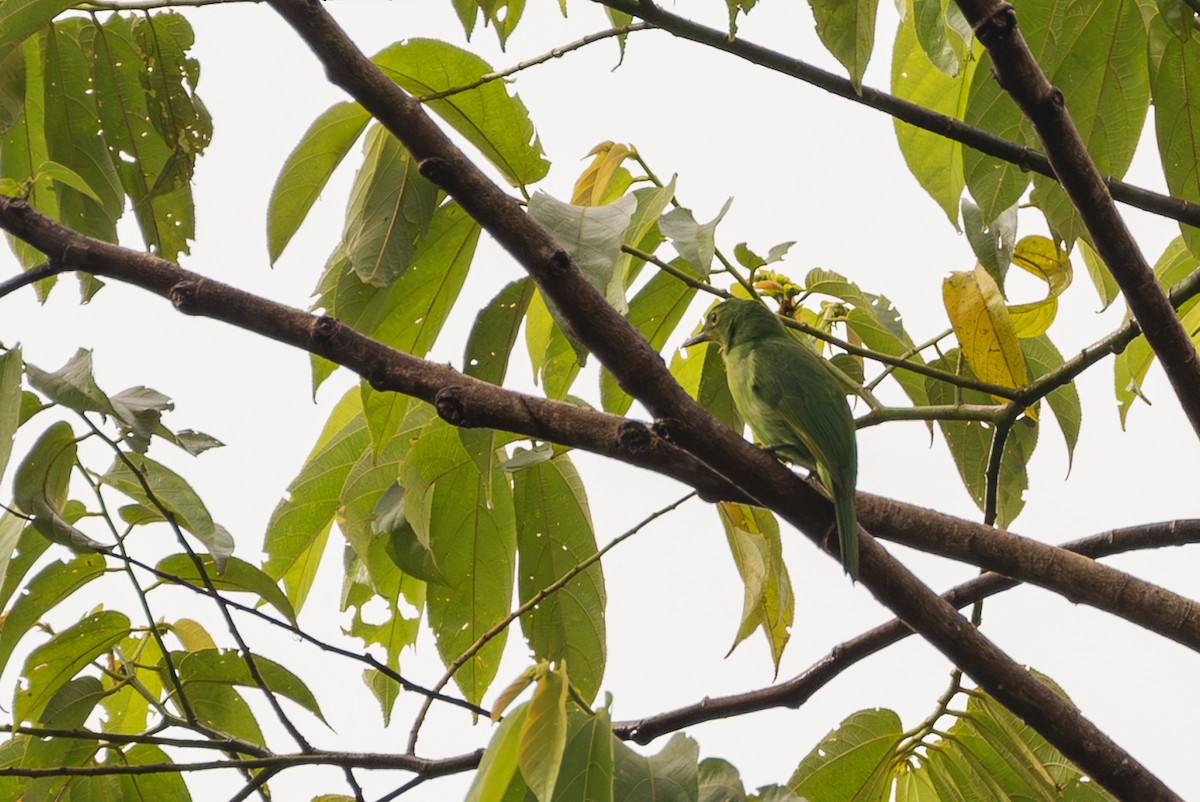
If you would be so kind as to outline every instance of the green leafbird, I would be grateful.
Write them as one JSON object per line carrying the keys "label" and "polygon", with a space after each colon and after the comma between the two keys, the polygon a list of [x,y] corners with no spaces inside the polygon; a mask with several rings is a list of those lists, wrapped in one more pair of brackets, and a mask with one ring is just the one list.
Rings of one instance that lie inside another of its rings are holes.
{"label": "green leafbird", "polygon": [[685,347],[708,341],[717,343],[725,364],[730,390],[738,412],[748,423],[761,443],[782,457],[815,471],[833,499],[843,564],[848,574],[858,577],[858,530],[855,511],[857,454],[854,423],[843,390],[820,356],[791,335],[772,312],[756,301],[730,300],[713,307],[699,333],[684,343]]}

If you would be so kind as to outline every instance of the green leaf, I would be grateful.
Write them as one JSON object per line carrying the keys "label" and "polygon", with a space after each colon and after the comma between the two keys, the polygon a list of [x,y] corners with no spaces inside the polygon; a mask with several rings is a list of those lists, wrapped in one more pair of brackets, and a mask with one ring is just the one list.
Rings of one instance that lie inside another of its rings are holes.
{"label": "green leaf", "polygon": [[503,802],[506,793],[518,771],[518,746],[528,710],[528,704],[523,704],[509,713],[497,728],[484,751],[471,786],[466,797],[466,802]]}
{"label": "green leaf", "polygon": [[13,498],[17,507],[29,514],[35,514],[36,501],[40,500],[57,510],[62,510],[67,500],[68,484],[77,451],[74,432],[69,424],[60,421],[53,424],[39,437],[24,460],[17,468],[13,480]]}
{"label": "green leaf", "polygon": [[636,753],[622,742],[614,738],[613,743],[614,773],[613,798],[628,802],[690,802],[698,797],[698,743],[682,733],[675,733],[661,752],[650,757],[644,757]]}
{"label": "green leaf", "polygon": [[[406,513],[418,536],[426,540],[449,585],[431,585],[428,589],[428,620],[436,636],[439,654],[449,664],[508,613],[513,591],[513,564],[516,540],[512,495],[503,475],[493,476],[490,505],[482,479],[452,426],[434,419],[417,436],[400,471],[400,483],[407,491]],[[506,636],[502,635],[491,640],[455,674],[455,680],[468,700],[478,702],[495,676]]]}
{"label": "green leaf", "polygon": [[518,744],[518,763],[524,780],[539,802],[551,802],[562,762],[567,740],[567,677],[564,671],[544,670],[538,680],[521,729]]}
{"label": "green leaf", "polygon": [[1119,295],[1120,290],[1112,274],[1098,254],[1086,239],[1082,238],[1077,241],[1078,251],[1082,257],[1089,275],[1100,299],[1102,305],[1100,311],[1106,310]]}
{"label": "green leaf", "polygon": [[78,556],[67,562],[54,562],[42,569],[34,578],[29,581],[3,619],[3,624],[0,628],[0,672],[4,669],[17,644],[45,614],[84,586],[104,573],[105,561],[101,556],[94,554]]}
{"label": "green leaf", "polygon": [[[8,602],[22,585],[24,577],[43,553],[49,548],[50,544],[32,525],[26,526],[25,521],[5,512],[0,523],[4,547],[3,556],[3,582],[0,586],[0,608],[6,606]],[[15,552],[12,548],[15,539]]]}
{"label": "green leaf", "polygon": [[707,343],[677,351],[672,357],[670,371],[682,388],[728,427],[741,434],[745,426],[737,410],[728,387],[724,363],[715,344]]}
{"label": "green leaf", "polygon": [[[968,99],[962,119],[968,124],[985,130],[1017,143],[1025,144],[1033,138],[1030,125],[1020,110],[1006,92],[998,86],[992,75],[990,56],[985,52],[980,57],[969,84]],[[966,185],[979,207],[984,223],[989,224],[1021,198],[1030,181],[1029,173],[1010,163],[1001,161],[970,148],[965,148],[961,150]]]}
{"label": "green leaf", "polygon": [[[919,354],[913,353],[914,347],[911,341],[906,336],[902,339],[880,321],[879,317],[853,308],[846,317],[848,328],[871,350],[892,356],[905,359],[916,364],[925,364]],[[929,404],[924,376],[897,367],[892,373],[892,376],[916,407]]]}
{"label": "green leaf", "polygon": [[[660,351],[683,318],[697,290],[669,273],[659,272],[653,276],[631,301],[627,317],[629,321],[650,343],[654,350]],[[622,390],[610,372],[605,367],[601,373],[601,400],[604,411],[623,416],[632,405],[632,398]],[[695,275],[686,262],[677,260],[671,264],[685,273]]]}
{"label": "green leaf", "polygon": [[507,285],[479,312],[469,335],[463,358],[463,371],[468,375],[498,385],[503,383],[512,349],[516,341],[521,322],[524,318],[535,289],[532,279],[522,278]]}
{"label": "green leaf", "polygon": [[873,47],[878,0],[809,0],[816,22],[818,35],[825,46],[849,72],[850,78],[856,90],[861,92],[861,84]]}
{"label": "green leaf", "polygon": [[75,4],[72,0],[6,0],[0,3],[0,57],[5,57],[24,40],[46,25],[59,14]]}
{"label": "green leaf", "polygon": [[891,767],[895,749],[903,738],[903,730],[899,717],[892,710],[878,709],[855,712],[826,736],[800,763],[788,783],[788,788],[800,796],[814,802],[854,799],[885,799],[891,778]]}
{"label": "green leaf", "polygon": [[745,790],[737,770],[731,763],[719,758],[707,758],[699,763],[699,793],[698,802],[746,802]]}
{"label": "green leaf", "polygon": [[[1024,505],[1023,493],[1029,487],[1026,466],[1036,445],[1039,426],[1032,420],[1024,416],[1014,424],[1006,441],[999,478],[997,526],[1005,527],[1015,519]],[[983,511],[986,497],[986,468],[992,445],[993,430],[977,421],[939,421],[939,425],[966,488],[978,507]],[[926,378],[930,404],[951,404],[958,398],[969,404],[989,404],[995,402],[989,395],[971,390],[957,390],[949,384],[933,378]],[[954,373],[958,365],[958,349],[953,349],[930,365]],[[965,364],[961,366],[961,375],[973,376]]]}
{"label": "green leaf", "polygon": [[103,697],[107,694],[101,681],[95,677],[79,677],[63,685],[48,701],[41,716],[42,722],[49,727],[70,729],[82,727],[90,714]]}
{"label": "green leaf", "polygon": [[[1155,16],[1149,27],[1149,62],[1151,89],[1155,110],[1155,125],[1160,158],[1168,189],[1172,196],[1193,202],[1200,201],[1200,176],[1193,167],[1200,161],[1200,143],[1193,134],[1200,126],[1200,56],[1193,37],[1185,42],[1171,32],[1160,16]],[[1200,230],[1181,224],[1182,235],[1190,250],[1200,256]]]}
{"label": "green leaf", "polygon": [[[1068,472],[1072,463],[1074,449],[1080,434],[1082,413],[1080,397],[1074,382],[1072,381],[1057,388],[1047,396],[1047,401],[1063,435],[1068,453]],[[1036,381],[1049,372],[1062,366],[1064,362],[1062,355],[1045,334],[1034,338],[1022,339],[1020,343],[1030,374],[1031,380]]]}
{"label": "green leaf", "polygon": [[102,611],[86,616],[34,649],[26,660],[22,675],[28,680],[24,688],[18,688],[14,701],[13,716],[15,721],[38,721],[46,704],[57,691],[93,660],[107,651],[131,631],[129,619],[120,612]]}
{"label": "green leaf", "polygon": [[[647,187],[633,191],[632,196],[636,199],[637,205],[630,224],[624,234],[623,245],[634,247],[645,252],[654,252],[663,241],[663,236],[658,226],[663,212],[674,197],[676,179],[674,175],[669,183],[662,187]],[[625,286],[629,287],[643,266],[641,260],[631,254],[622,252],[615,269],[616,274],[624,276]]]}
{"label": "green leaf", "polygon": [[529,449],[515,448],[513,456],[496,465],[502,471],[515,474],[550,460],[555,456],[555,447],[550,442],[541,442]]}
{"label": "green leaf", "polygon": [[[514,474],[513,494],[519,559],[518,592],[521,604],[526,602],[598,551],[584,486],[568,455],[563,454]],[[544,599],[521,618],[522,629],[536,658],[556,662],[566,661],[570,668],[571,681],[585,701],[591,702],[600,688],[606,662],[605,584],[600,562],[594,563],[571,579],[563,588]]]}
{"label": "green leaf", "polygon": [[130,388],[114,395],[109,399],[115,415],[124,433],[125,442],[136,452],[144,454],[149,445],[151,435],[157,432],[161,426],[161,417],[163,412],[173,409],[174,405],[168,397],[150,388],[140,386]]}
{"label": "green leaf", "polygon": [[21,423],[21,412],[22,398],[21,381],[24,370],[21,348],[17,347],[0,354],[0,475],[3,475],[11,454],[14,436]]}
{"label": "green leaf", "polygon": [[268,205],[267,222],[268,252],[272,265],[276,262],[305,218],[334,171],[361,135],[370,120],[370,114],[357,103],[343,101],[332,106],[315,119],[286,160],[274,185]]}
{"label": "green leaf", "polygon": [[[549,167],[525,107],[518,97],[509,95],[504,81],[490,81],[477,88],[454,94],[444,99],[428,101],[425,105],[459,132],[487,158],[513,186],[523,187],[538,181],[547,174]],[[419,97],[467,85],[492,72],[494,68],[474,54],[440,41],[415,38],[386,48],[372,59],[389,77],[409,92]]]}
{"label": "green leaf", "polygon": [[[101,480],[133,499],[146,508],[157,511],[160,504],[172,514],[177,524],[192,534],[203,543],[213,557],[218,572],[222,572],[234,547],[232,536],[222,526],[215,524],[201,499],[184,479],[166,467],[142,455],[126,454],[125,459],[117,458]],[[143,482],[149,487],[150,495],[145,488]]]}
{"label": "green leaf", "polygon": [[748,505],[721,502],[717,506],[731,552],[744,586],[744,600],[741,622],[730,652],[755,630],[761,628],[767,638],[776,672],[779,668],[781,657],[789,638],[794,618],[794,596],[783,556],[778,523],[769,511]]}
{"label": "green leaf", "polygon": [[[76,18],[61,22],[46,29],[45,44],[45,129],[49,160],[64,166],[81,178],[91,190],[86,194],[61,183],[56,186],[61,222],[82,233],[111,242],[116,242],[116,223],[123,211],[123,190],[104,135],[90,71],[92,59],[90,41],[95,33],[90,21]],[[88,195],[100,197],[95,201]]]}
{"label": "green leaf", "polygon": [[50,160],[46,160],[39,166],[38,173],[43,177],[55,180],[83,194],[97,203],[101,202],[100,198],[80,175],[66,166]]}
{"label": "green leaf", "polygon": [[679,255],[691,265],[701,278],[707,279],[715,252],[715,229],[727,213],[734,199],[729,198],[714,219],[704,224],[697,224],[690,209],[676,208],[659,218],[659,227],[663,235],[669,239]]}
{"label": "green leaf", "polygon": [[615,270],[626,230],[630,225],[637,203],[636,197],[627,195],[605,206],[574,206],[557,200],[540,190],[529,201],[528,214],[548,231],[568,253],[593,285],[623,315],[626,311],[624,277]]}
{"label": "green leaf", "polygon": [[387,553],[397,567],[406,574],[421,580],[447,584],[427,543],[422,542],[407,519],[404,502],[404,490],[394,481],[378,500],[373,511],[372,531],[376,536],[388,539]]}
{"label": "green leaf", "polygon": [[[1144,124],[1150,98],[1150,89],[1147,62],[1147,33],[1136,0],[1116,0],[1098,5],[1075,3],[1036,3],[1022,11],[1022,30],[1033,29],[1031,45],[1039,47],[1039,59],[1051,62],[1043,66],[1051,83],[1061,91],[1082,140],[1101,175],[1123,178],[1130,165]],[[1087,233],[1071,201],[1055,180],[1035,175],[1031,201],[1042,209],[1053,232],[1068,244]],[[1105,58],[1095,58],[1096,53],[1105,53]]]}
{"label": "green leaf", "polygon": [[347,211],[343,240],[346,256],[353,271],[363,282],[376,287],[387,286],[401,276],[411,265],[416,242],[426,234],[437,206],[438,189],[418,173],[417,166],[405,148],[382,125],[374,125],[368,131],[364,145],[364,162],[354,179]]}
{"label": "green leaf", "polygon": [[[114,661],[123,674],[105,678],[108,694],[102,702],[106,715],[104,731],[131,734],[144,732],[152,709],[148,697],[159,699],[163,689],[163,677],[154,668],[163,657],[157,641],[151,633],[146,632],[138,636],[132,636],[122,641],[113,649]],[[191,622],[181,621],[171,625],[171,631],[178,636],[187,629],[186,624]],[[188,649],[190,639],[182,639]],[[128,681],[127,677],[132,678],[136,684]]]}
{"label": "green leaf", "polygon": [[[293,626],[297,623],[294,609],[284,593],[272,579],[258,568],[235,557],[228,558],[221,573],[215,571],[211,557],[199,556],[201,562],[212,586],[219,591],[237,591],[253,593],[277,609]],[[203,590],[206,586],[189,554],[175,554],[160,560],[156,566],[158,570],[171,575]]]}
{"label": "green leaf", "polygon": [[[912,18],[918,42],[928,59],[944,74],[951,77],[957,76],[964,63],[967,49],[965,40],[947,18],[947,13],[959,13],[954,3],[947,0],[912,0]],[[969,34],[966,41],[970,41]]]}
{"label": "green leaf", "polygon": [[196,681],[186,683],[185,690],[189,703],[197,718],[205,726],[252,743],[265,746],[265,740],[253,712],[241,694],[229,683]]}
{"label": "green leaf", "polygon": [[[176,802],[191,802],[192,798],[181,773],[164,772],[164,773],[122,775],[119,779],[120,785],[120,800],[172,800]],[[117,753],[116,759],[128,765],[134,766],[172,763],[171,758],[158,746],[151,744],[137,744],[125,750]]]}
{"label": "green leaf", "polygon": [[267,556],[263,572],[275,579],[282,579],[290,602],[297,611],[302,607],[312,583],[339,503],[342,489],[352,467],[371,444],[362,411],[359,393],[356,387],[348,391],[332,412],[321,434],[295,479],[289,485],[286,496],[276,507],[268,524],[264,540],[264,550]]}
{"label": "green leaf", "polygon": [[554,802],[613,802],[613,745],[614,741],[608,710],[601,709],[592,715],[571,716],[567,743],[564,751],[554,796]]}
{"label": "green leaf", "polygon": [[54,402],[78,412],[95,411],[105,414],[116,414],[109,399],[97,385],[93,377],[92,351],[80,348],[63,367],[49,374],[32,365],[27,365],[26,370],[32,387]]}
{"label": "green leaf", "polygon": [[[176,652],[172,654],[180,681],[184,686],[185,694],[190,695],[195,686],[206,684],[233,685],[248,687],[259,687],[250,671],[245,655],[232,650],[207,649],[196,652]],[[315,698],[304,683],[293,673],[282,665],[258,655],[252,656],[259,675],[271,693],[290,699],[326,723]]]}
{"label": "green leaf", "polygon": [[393,709],[402,689],[400,685],[393,679],[377,669],[369,668],[363,671],[363,680],[375,697],[381,708],[384,728],[389,726]]}
{"label": "green leaf", "polygon": [[1015,205],[1003,211],[993,221],[985,222],[979,208],[967,198],[963,198],[961,203],[964,232],[977,259],[999,287],[1003,289],[1008,269],[1011,264],[1016,243],[1017,219],[1017,206]]}

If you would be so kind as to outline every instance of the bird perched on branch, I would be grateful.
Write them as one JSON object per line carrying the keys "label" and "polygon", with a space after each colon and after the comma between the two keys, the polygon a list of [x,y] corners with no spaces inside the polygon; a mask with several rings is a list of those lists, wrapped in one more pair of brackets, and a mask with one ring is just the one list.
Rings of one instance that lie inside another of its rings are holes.
{"label": "bird perched on branch", "polygon": [[685,347],[708,341],[716,343],[722,355],[733,400],[742,418],[747,421],[759,441],[779,456],[814,471],[833,499],[843,565],[850,577],[858,578],[858,530],[855,511],[857,454],[854,423],[843,390],[820,356],[795,338],[772,312],[759,302],[734,299],[712,308],[701,331],[684,343]]}

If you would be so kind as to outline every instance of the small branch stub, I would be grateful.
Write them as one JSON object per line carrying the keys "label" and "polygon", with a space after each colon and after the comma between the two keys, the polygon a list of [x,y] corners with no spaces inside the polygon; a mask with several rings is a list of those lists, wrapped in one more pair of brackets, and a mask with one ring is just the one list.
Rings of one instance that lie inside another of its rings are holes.
{"label": "small branch stub", "polygon": [[618,425],[617,442],[619,447],[635,454],[644,452],[650,448],[654,435],[650,426],[641,421],[627,420]]}
{"label": "small branch stub", "polygon": [[1017,20],[1015,9],[1010,5],[1004,4],[991,15],[980,20],[975,27],[976,36],[985,47],[990,47],[995,44],[1008,39],[1017,28]]}
{"label": "small branch stub", "polygon": [[313,329],[313,335],[315,340],[322,343],[328,343],[332,341],[337,333],[339,322],[337,319],[327,315],[322,315],[316,322]]}
{"label": "small branch stub", "polygon": [[439,157],[430,157],[420,161],[418,165],[418,171],[420,175],[435,184],[440,185],[441,181],[445,176],[447,166],[445,160]]}
{"label": "small branch stub", "polygon": [[466,411],[460,396],[461,388],[454,386],[447,386],[438,391],[434,399],[434,407],[440,417],[452,425],[458,427],[469,428],[470,424],[467,420]]}
{"label": "small branch stub", "polygon": [[194,308],[199,289],[198,282],[185,280],[177,283],[170,288],[169,297],[173,305],[184,314],[196,314]]}

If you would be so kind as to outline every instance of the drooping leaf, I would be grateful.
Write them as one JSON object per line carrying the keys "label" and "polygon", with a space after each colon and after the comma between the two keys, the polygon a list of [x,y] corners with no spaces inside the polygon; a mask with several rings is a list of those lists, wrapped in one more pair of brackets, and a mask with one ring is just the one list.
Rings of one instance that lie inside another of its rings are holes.
{"label": "drooping leaf", "polygon": [[357,388],[352,388],[333,410],[321,434],[297,476],[289,485],[286,497],[277,505],[268,524],[264,540],[264,550],[267,556],[263,572],[275,579],[282,579],[290,602],[297,611],[302,607],[312,583],[339,503],[341,491],[352,467],[371,443]]}
{"label": "drooping leaf", "polygon": [[503,382],[512,348],[517,339],[519,328],[534,292],[533,281],[524,277],[507,285],[478,313],[467,342],[463,360],[463,371],[468,375],[495,384]]}
{"label": "drooping leaf", "polygon": [[416,243],[427,234],[437,205],[438,189],[418,173],[417,166],[405,148],[381,125],[369,128],[364,145],[364,162],[354,179],[347,211],[343,240],[347,261],[360,280],[375,287],[386,287],[401,276],[411,266]]}
{"label": "drooping leaf", "polygon": [[567,677],[564,670],[551,670],[546,668],[541,671],[532,697],[527,707],[518,742],[518,763],[523,779],[539,802],[551,802],[561,766],[567,739]]}
{"label": "drooping leaf", "polygon": [[129,634],[130,622],[124,614],[113,611],[101,611],[84,617],[34,649],[26,660],[22,673],[28,683],[17,690],[14,701],[13,716],[16,721],[38,721],[46,704],[57,691],[93,660]]}
{"label": "drooping leaf", "polygon": [[1077,241],[1078,249],[1101,302],[1101,311],[1106,310],[1119,295],[1120,291],[1115,279],[1099,255],[1087,241],[1081,238]]}
{"label": "drooping leaf", "polygon": [[21,348],[17,347],[0,354],[0,475],[3,475],[11,454],[14,436],[21,423],[21,412],[22,398],[21,381],[24,370]]}
{"label": "drooping leaf", "polygon": [[613,787],[613,799],[625,802],[690,802],[698,797],[698,743],[682,733],[675,733],[659,754],[644,758],[615,737],[613,743],[614,776]]}
{"label": "drooping leaf", "polygon": [[973,373],[981,380],[1003,386],[1017,388],[1028,383],[1027,371],[1009,313],[999,289],[992,277],[978,265],[974,271],[953,273],[943,283],[943,300],[953,328],[962,348],[962,352]]}
{"label": "drooping leaf", "polygon": [[847,70],[857,91],[861,91],[861,83],[874,45],[875,23],[878,0],[809,0],[816,22],[818,35],[825,46]]}
{"label": "drooping leaf", "polygon": [[[426,540],[449,586],[431,585],[428,589],[428,619],[437,639],[439,653],[447,663],[457,658],[509,611],[513,587],[513,563],[516,541],[512,494],[503,476],[493,477],[490,505],[480,475],[453,428],[439,419],[431,421],[417,436],[400,471],[400,483],[406,490],[406,514],[418,536]],[[455,681],[468,699],[478,702],[496,675],[505,637],[500,635],[489,642],[455,674]]]}
{"label": "drooping leaf", "polygon": [[[637,293],[630,303],[627,319],[644,336],[655,350],[660,351],[682,320],[696,292],[695,288],[666,272],[659,272]],[[605,411],[620,415],[626,414],[632,403],[632,398],[622,390],[610,372],[604,367],[601,374],[601,402]],[[695,275],[688,263],[677,259],[672,265],[686,274]]]}
{"label": "drooping leaf", "polygon": [[787,785],[794,793],[813,802],[852,799],[886,799],[886,789],[890,784],[891,759],[903,736],[903,729],[899,717],[892,710],[878,709],[855,712],[826,736],[800,763]]}
{"label": "drooping leaf", "polygon": [[5,57],[24,40],[46,25],[60,13],[75,4],[69,0],[9,0],[0,4],[0,57]]}
{"label": "drooping leaf", "polygon": [[[235,557],[230,557],[226,560],[223,571],[219,573],[215,570],[211,557],[200,556],[201,563],[210,583],[217,591],[237,591],[253,593],[276,609],[292,624],[297,624],[294,609],[284,593],[272,579],[258,568]],[[189,554],[175,554],[161,560],[156,564],[156,569],[203,590],[206,586]]]}
{"label": "drooping leaf", "polygon": [[[185,695],[196,685],[211,684],[250,687],[258,687],[244,655],[232,650],[209,649],[196,652],[176,652],[172,654],[180,681],[184,684]],[[257,672],[270,692],[289,699],[307,710],[323,722],[324,717],[315,698],[305,684],[291,671],[283,666],[260,655],[252,655]]]}
{"label": "drooping leaf", "polygon": [[[133,499],[150,510],[158,510],[160,504],[171,514],[178,525],[192,534],[204,544],[214,560],[218,572],[222,572],[234,547],[233,538],[225,528],[215,523],[201,499],[185,480],[173,471],[141,454],[127,454],[125,459],[117,458],[101,480]],[[148,494],[143,482],[150,488]]]}
{"label": "drooping leaf", "polygon": [[93,376],[92,351],[80,348],[62,368],[49,373],[31,365],[25,366],[32,386],[52,401],[79,412],[94,411],[106,414],[116,414],[109,399],[97,385]]}
{"label": "drooping leaf", "polygon": [[267,224],[268,251],[271,264],[275,263],[305,218],[334,171],[361,135],[370,120],[370,114],[357,103],[343,101],[332,106],[315,119],[286,160],[274,185],[268,205]]}
{"label": "drooping leaf", "polygon": [[1003,290],[1008,269],[1011,264],[1016,243],[1017,219],[1017,205],[1011,206],[989,222],[985,221],[978,207],[968,198],[963,198],[961,202],[963,229],[978,261],[992,277],[997,285]]}
{"label": "drooping leaf", "polygon": [[567,743],[564,751],[553,802],[613,802],[613,737],[608,710],[601,709],[589,716],[571,716]]}
{"label": "drooping leaf", "polygon": [[[192,798],[181,773],[164,772],[164,773],[121,775],[118,780],[120,784],[119,798],[143,800],[157,799],[178,802],[191,802]],[[131,747],[118,753],[117,760],[131,766],[170,764],[171,757],[155,744],[136,744]]]}
{"label": "drooping leaf", "polygon": [[[490,81],[474,89],[453,94],[443,99],[429,100],[426,105],[460,133],[494,165],[513,186],[523,187],[538,181],[547,174],[549,167],[525,106],[515,95],[509,95],[504,82]],[[421,97],[468,85],[493,71],[492,67],[476,55],[441,41],[414,38],[384,49],[372,59],[386,74],[414,96]]]}
{"label": "drooping leaf", "polygon": [[624,275],[617,275],[615,270],[624,234],[630,224],[637,205],[636,197],[627,195],[603,207],[582,207],[564,203],[539,190],[529,201],[529,215],[549,232],[570,255],[590,281],[620,313],[625,313],[627,306],[625,299]]}
{"label": "drooping leaf", "polygon": [[778,523],[769,511],[743,504],[720,502],[717,508],[734,561],[744,586],[744,600],[741,621],[731,651],[755,630],[761,628],[766,636],[775,668],[777,673],[784,649],[789,639],[794,616],[794,598],[789,576],[784,562]]}
{"label": "drooping leaf", "polygon": [[[1047,401],[1063,435],[1068,453],[1068,472],[1072,463],[1074,448],[1078,441],[1081,426],[1082,410],[1079,393],[1073,381],[1058,387],[1047,396]],[[1020,345],[1030,372],[1031,380],[1036,381],[1049,372],[1062,366],[1064,362],[1062,355],[1045,334],[1038,337],[1020,340]]]}
{"label": "drooping leaf", "polygon": [[705,224],[697,224],[691,211],[683,208],[676,208],[659,218],[659,226],[664,236],[668,238],[680,256],[687,261],[702,278],[707,278],[711,270],[711,265],[715,252],[715,230],[730,208],[733,199],[729,197],[715,218]]}
{"label": "drooping leaf", "polygon": [[[563,454],[513,474],[513,492],[519,561],[518,592],[521,604],[529,600],[598,551],[584,486],[568,455]],[[605,586],[601,565],[595,562],[523,616],[520,623],[536,659],[568,663],[573,686],[587,703],[598,693],[606,662]]]}
{"label": "drooping leaf", "polygon": [[104,573],[105,561],[98,554],[78,555],[68,562],[54,562],[44,568],[28,582],[9,610],[5,613],[0,631],[0,672],[4,668],[18,643],[40,619],[43,615],[86,585]]}
{"label": "drooping leaf", "polygon": [[140,386],[129,388],[108,398],[114,413],[124,433],[124,441],[137,453],[145,453],[149,445],[151,435],[156,433],[161,425],[161,417],[163,412],[173,409],[174,405],[168,397],[150,388]]}
{"label": "drooping leaf", "polygon": [[523,704],[507,715],[497,728],[487,746],[481,759],[472,784],[466,797],[466,802],[503,802],[515,775],[518,779],[518,745],[528,710],[528,704]]}
{"label": "drooping leaf", "polygon": [[731,763],[719,758],[706,758],[699,763],[699,791],[698,802],[746,802],[745,790],[737,769]]}
{"label": "drooping leaf", "polygon": [[593,148],[587,155],[595,157],[576,182],[570,203],[577,206],[601,206],[611,202],[625,193],[632,179],[628,172],[621,165],[633,152],[629,146],[606,141]]}

